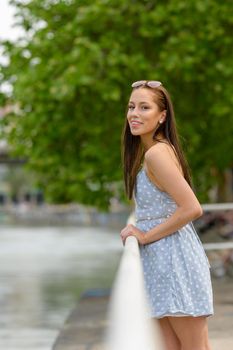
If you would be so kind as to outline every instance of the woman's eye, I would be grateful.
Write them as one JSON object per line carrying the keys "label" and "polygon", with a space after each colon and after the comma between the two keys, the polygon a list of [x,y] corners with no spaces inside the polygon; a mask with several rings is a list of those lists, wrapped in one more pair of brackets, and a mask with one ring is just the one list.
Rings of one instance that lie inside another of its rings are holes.
{"label": "woman's eye", "polygon": [[[149,106],[141,106],[142,111],[143,110],[146,110],[150,108]],[[129,110],[133,110],[135,107],[131,105],[129,106],[128,107]]]}

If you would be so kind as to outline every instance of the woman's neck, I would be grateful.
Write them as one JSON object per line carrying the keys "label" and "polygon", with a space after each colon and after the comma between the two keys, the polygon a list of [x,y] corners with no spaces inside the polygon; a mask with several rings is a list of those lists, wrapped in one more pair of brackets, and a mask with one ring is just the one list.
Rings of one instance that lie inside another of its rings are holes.
{"label": "woman's neck", "polygon": [[145,152],[154,145],[158,143],[159,142],[163,141],[167,142],[166,141],[165,137],[161,134],[159,134],[156,136],[156,140],[151,139],[151,138],[148,140],[143,139],[143,137],[141,137],[141,141],[144,149],[144,153]]}

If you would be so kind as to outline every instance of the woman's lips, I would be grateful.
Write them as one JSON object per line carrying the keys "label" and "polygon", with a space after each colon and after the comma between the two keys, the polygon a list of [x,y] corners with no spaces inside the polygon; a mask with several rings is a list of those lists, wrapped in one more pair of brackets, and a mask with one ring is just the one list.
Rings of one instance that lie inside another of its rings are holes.
{"label": "woman's lips", "polygon": [[131,125],[135,127],[135,126],[139,126],[143,123],[139,122],[133,121],[132,120]]}

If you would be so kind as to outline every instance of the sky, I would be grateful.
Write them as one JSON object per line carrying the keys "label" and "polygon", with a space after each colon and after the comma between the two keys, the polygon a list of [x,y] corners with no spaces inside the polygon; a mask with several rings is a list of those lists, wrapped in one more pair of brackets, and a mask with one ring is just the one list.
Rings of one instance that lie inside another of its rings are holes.
{"label": "sky", "polygon": [[17,28],[12,28],[12,25],[14,21],[13,15],[14,17],[14,7],[10,6],[9,2],[11,1],[7,0],[0,0],[0,39],[8,39],[15,40],[20,33],[20,30]]}
{"label": "sky", "polygon": [[[10,0],[0,0],[0,40],[8,39],[13,40],[17,40],[17,38],[20,34],[21,33],[19,28],[13,28],[12,26],[14,22],[14,7],[9,4]],[[6,58],[3,56],[3,52],[0,48],[0,64],[6,64],[7,62]],[[0,88],[0,91],[7,92],[11,90],[7,84],[2,84]]]}

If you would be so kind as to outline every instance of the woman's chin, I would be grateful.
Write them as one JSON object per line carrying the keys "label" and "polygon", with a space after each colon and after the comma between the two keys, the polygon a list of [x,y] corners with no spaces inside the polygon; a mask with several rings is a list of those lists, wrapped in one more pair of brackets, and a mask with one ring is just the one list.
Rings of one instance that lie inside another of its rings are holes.
{"label": "woman's chin", "polygon": [[138,131],[140,130],[131,129],[131,134],[135,136],[141,135],[142,132]]}

